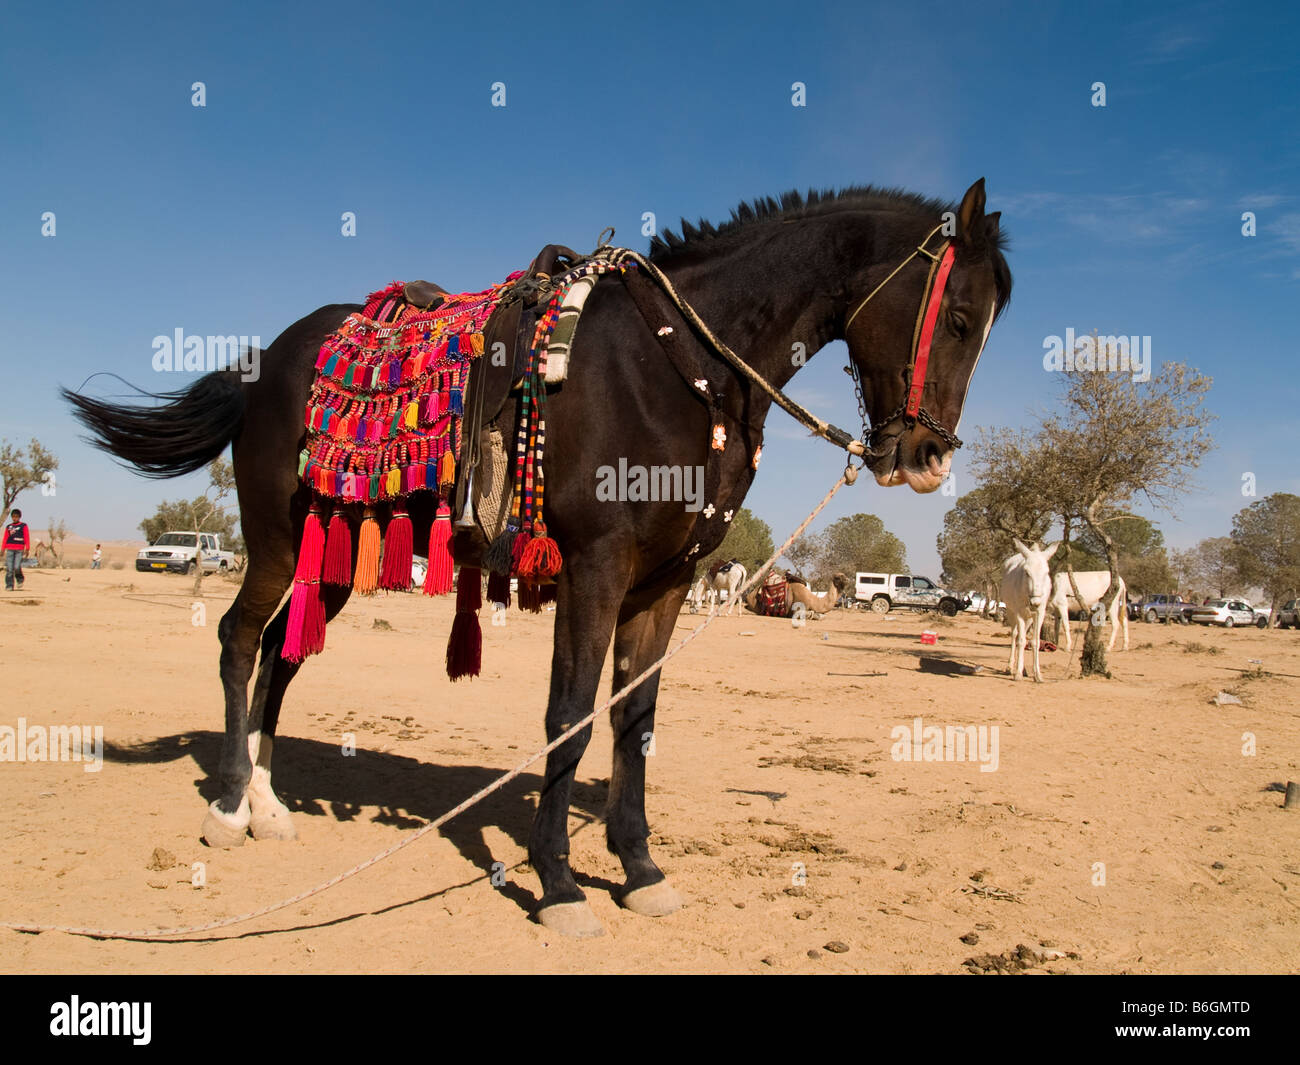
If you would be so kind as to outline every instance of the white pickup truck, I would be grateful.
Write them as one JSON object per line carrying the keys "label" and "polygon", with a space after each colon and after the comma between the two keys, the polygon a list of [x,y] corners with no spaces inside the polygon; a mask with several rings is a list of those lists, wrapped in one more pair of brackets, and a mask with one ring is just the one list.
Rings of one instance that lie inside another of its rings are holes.
{"label": "white pickup truck", "polygon": [[920,611],[938,611],[949,618],[970,605],[968,597],[947,590],[928,578],[918,575],[857,572],[854,599],[869,606],[874,613],[885,614],[895,608],[905,608]]}
{"label": "white pickup truck", "polygon": [[236,558],[232,552],[221,550],[219,534],[189,532],[166,532],[159,537],[153,545],[138,552],[136,563],[137,572],[166,571],[189,574],[193,574],[196,567],[196,554],[202,553],[202,566],[205,572],[233,570],[236,566]]}

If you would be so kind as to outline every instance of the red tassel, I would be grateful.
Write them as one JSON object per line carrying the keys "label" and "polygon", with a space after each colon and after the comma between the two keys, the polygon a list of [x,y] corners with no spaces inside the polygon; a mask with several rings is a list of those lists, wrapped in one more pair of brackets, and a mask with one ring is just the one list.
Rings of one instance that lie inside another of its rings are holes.
{"label": "red tassel", "polygon": [[479,676],[481,667],[482,636],[477,612],[481,605],[482,594],[481,583],[481,570],[473,567],[462,567],[457,580],[456,614],[447,648],[447,670],[449,678],[454,681],[466,676]]}
{"label": "red tassel", "polygon": [[488,578],[487,595],[487,600],[494,604],[503,604],[508,608],[511,602],[510,587],[510,579],[508,575],[499,573],[495,571],[491,571]]}
{"label": "red tassel", "polygon": [[449,508],[445,502],[439,506],[435,520],[431,528],[428,556],[428,565],[423,590],[424,594],[432,596],[448,594],[453,588],[453,559],[451,550],[452,534]]}
{"label": "red tassel", "polygon": [[288,661],[301,662],[306,656],[320,652],[324,645],[325,620],[320,583],[325,542],[325,537],[317,505],[313,503],[305,522],[290,602],[289,615],[281,656]]}
{"label": "red tassel", "polygon": [[519,576],[534,578],[552,578],[560,571],[562,560],[556,541],[549,537],[544,523],[539,519],[534,525],[532,538],[527,542],[518,565]]}
{"label": "red tassel", "polygon": [[535,582],[521,578],[518,585],[518,605],[521,610],[540,614],[542,607],[540,586]]}
{"label": "red tassel", "polygon": [[410,516],[404,511],[396,511],[390,521],[384,537],[383,561],[380,585],[383,589],[404,591],[409,590],[412,584],[413,530]]}
{"label": "red tassel", "polygon": [[520,575],[520,568],[529,543],[531,538],[521,532],[514,537],[512,547],[512,558],[510,574],[516,576]]}
{"label": "red tassel", "polygon": [[313,502],[306,519],[295,574],[295,581],[318,581],[321,576],[322,560],[325,542],[324,531],[320,519],[320,509]]}
{"label": "red tassel", "polygon": [[329,523],[321,581],[327,584],[346,586],[351,584],[351,564],[352,540],[350,524],[344,516],[341,509],[336,509]]}

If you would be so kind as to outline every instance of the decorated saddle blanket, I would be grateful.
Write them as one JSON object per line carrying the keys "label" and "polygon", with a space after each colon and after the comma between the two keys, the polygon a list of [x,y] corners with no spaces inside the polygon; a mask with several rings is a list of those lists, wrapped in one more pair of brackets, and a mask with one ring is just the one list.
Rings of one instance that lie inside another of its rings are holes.
{"label": "decorated saddle blanket", "polygon": [[405,302],[401,282],[370,295],[363,311],[353,314],[323,343],[316,363],[317,375],[306,409],[307,444],[300,458],[300,476],[323,498],[368,504],[400,498],[420,488],[445,493],[454,483],[464,399],[471,363],[483,353],[483,330],[510,285],[523,274],[518,272],[486,291],[448,296],[437,308],[427,311]]}
{"label": "decorated saddle blanket", "polygon": [[[484,332],[492,316],[526,273],[519,271],[481,293],[439,294],[437,305],[421,307],[405,298],[409,288],[398,281],[370,295],[361,311],[353,313],[322,343],[305,412],[306,441],[299,458],[298,477],[312,489],[313,500],[303,529],[282,656],[296,662],[323,649],[325,624],[321,584],[347,586],[362,594],[412,587],[413,529],[405,500],[415,491],[430,491],[440,498],[430,536],[424,593],[436,596],[457,590],[457,616],[448,650],[448,670],[452,678],[478,674],[481,639],[477,618],[482,596],[481,571],[464,566],[454,578],[450,502],[461,462],[465,399],[475,361],[484,354]],[[485,555],[490,599],[508,603],[511,575],[519,579],[520,606],[538,611],[562,563],[558,546],[548,537],[543,519],[546,383],[563,379],[583,304],[601,274],[628,270],[621,248],[603,251],[546,282],[524,364],[508,521]]]}
{"label": "decorated saddle blanket", "polygon": [[778,617],[785,617],[788,581],[779,574],[774,572],[766,579],[759,592],[758,603],[758,613],[763,616]]}

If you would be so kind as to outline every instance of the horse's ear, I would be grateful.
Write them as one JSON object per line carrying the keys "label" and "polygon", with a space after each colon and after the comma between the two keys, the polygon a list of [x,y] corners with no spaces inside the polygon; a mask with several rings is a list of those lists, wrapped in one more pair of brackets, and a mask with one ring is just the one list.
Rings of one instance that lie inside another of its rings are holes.
{"label": "horse's ear", "polygon": [[1013,538],[1013,543],[1017,551],[1022,555],[1028,556],[1029,552],[1029,548],[1017,538]]}
{"label": "horse's ear", "polygon": [[1050,559],[1055,553],[1060,546],[1060,542],[1058,541],[1045,551],[1045,559]]}
{"label": "horse's ear", "polygon": [[986,223],[984,211],[986,201],[985,194],[984,180],[982,177],[966,191],[958,212],[957,240],[969,247],[973,248],[982,247],[986,240]]}
{"label": "horse's ear", "polygon": [[985,216],[985,230],[987,238],[991,241],[996,241],[1000,233],[1000,218],[1001,212],[997,211]]}

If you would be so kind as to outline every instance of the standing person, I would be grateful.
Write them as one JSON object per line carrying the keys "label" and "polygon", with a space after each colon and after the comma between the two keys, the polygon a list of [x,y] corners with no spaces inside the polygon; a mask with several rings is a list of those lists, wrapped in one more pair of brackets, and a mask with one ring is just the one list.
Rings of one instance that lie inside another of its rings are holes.
{"label": "standing person", "polygon": [[22,571],[22,561],[30,546],[30,537],[28,527],[21,519],[22,511],[16,508],[11,511],[11,521],[4,528],[2,549],[5,557],[5,590],[15,590],[15,585],[21,587],[24,582]]}
{"label": "standing person", "polygon": [[102,553],[101,546],[98,542],[92,555],[92,563],[91,567],[93,570],[97,570],[101,568]]}

